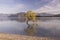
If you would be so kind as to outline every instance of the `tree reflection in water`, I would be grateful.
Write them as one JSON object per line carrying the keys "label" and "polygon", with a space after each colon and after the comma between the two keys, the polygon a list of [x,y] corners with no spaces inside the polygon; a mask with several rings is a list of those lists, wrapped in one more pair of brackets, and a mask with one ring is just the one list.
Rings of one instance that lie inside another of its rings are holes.
{"label": "tree reflection in water", "polygon": [[35,23],[32,25],[28,24],[28,26],[25,30],[25,32],[29,35],[34,35],[35,32],[36,34],[36,24]]}

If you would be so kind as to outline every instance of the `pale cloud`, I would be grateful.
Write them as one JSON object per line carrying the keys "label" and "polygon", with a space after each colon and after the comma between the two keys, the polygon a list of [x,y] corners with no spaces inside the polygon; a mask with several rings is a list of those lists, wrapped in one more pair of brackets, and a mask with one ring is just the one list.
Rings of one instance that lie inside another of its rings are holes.
{"label": "pale cloud", "polygon": [[42,5],[50,2],[51,1],[53,0],[34,0],[37,1],[33,4],[38,5]]}
{"label": "pale cloud", "polygon": [[8,7],[10,6],[4,5],[0,6],[0,13],[6,13],[8,14],[13,13],[17,13],[21,11],[18,9],[23,9],[25,5],[23,4],[18,4],[12,7]]}
{"label": "pale cloud", "polygon": [[37,9],[36,11],[35,9],[35,11],[40,13],[45,12],[53,14],[60,14],[60,0],[53,0],[53,1],[42,7]]}
{"label": "pale cloud", "polygon": [[27,8],[26,7],[26,5],[22,4],[17,4],[14,8],[15,11],[13,12],[17,13],[21,11],[21,9]]}
{"label": "pale cloud", "polygon": [[17,4],[16,7],[16,8],[20,9],[18,8],[24,8],[26,6],[23,4]]}

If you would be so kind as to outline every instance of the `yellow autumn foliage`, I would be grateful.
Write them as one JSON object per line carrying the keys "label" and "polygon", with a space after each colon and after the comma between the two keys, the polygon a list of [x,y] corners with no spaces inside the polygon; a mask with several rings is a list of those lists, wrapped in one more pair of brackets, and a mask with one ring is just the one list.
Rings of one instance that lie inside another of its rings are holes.
{"label": "yellow autumn foliage", "polygon": [[29,21],[30,20],[36,21],[36,13],[31,10],[27,11],[27,13],[25,15]]}

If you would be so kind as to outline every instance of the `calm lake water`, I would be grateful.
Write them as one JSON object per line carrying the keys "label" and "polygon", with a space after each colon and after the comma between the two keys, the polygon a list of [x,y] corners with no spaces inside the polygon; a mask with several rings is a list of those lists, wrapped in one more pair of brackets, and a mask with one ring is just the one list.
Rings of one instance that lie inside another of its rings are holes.
{"label": "calm lake water", "polygon": [[[37,33],[34,33],[38,36],[53,36],[51,35],[56,36],[60,36],[60,20],[58,19],[56,19],[52,20],[54,19],[51,19],[47,20],[42,20],[44,21],[40,20],[36,23],[39,24],[35,27],[37,27]],[[25,29],[29,26],[25,23],[27,22],[21,22],[14,20],[13,21],[9,20],[5,21],[7,20],[3,21],[0,21],[0,32],[8,33],[17,34],[25,34],[27,33],[23,30]]]}

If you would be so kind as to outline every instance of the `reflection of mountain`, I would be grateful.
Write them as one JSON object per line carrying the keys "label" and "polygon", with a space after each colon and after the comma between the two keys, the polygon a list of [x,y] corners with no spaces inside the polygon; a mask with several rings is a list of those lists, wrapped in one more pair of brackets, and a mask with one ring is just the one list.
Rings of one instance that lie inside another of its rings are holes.
{"label": "reflection of mountain", "polygon": [[10,20],[17,20],[18,15],[16,14],[11,14],[8,16]]}
{"label": "reflection of mountain", "polygon": [[8,16],[10,15],[6,14],[0,14],[0,20],[8,20]]}

